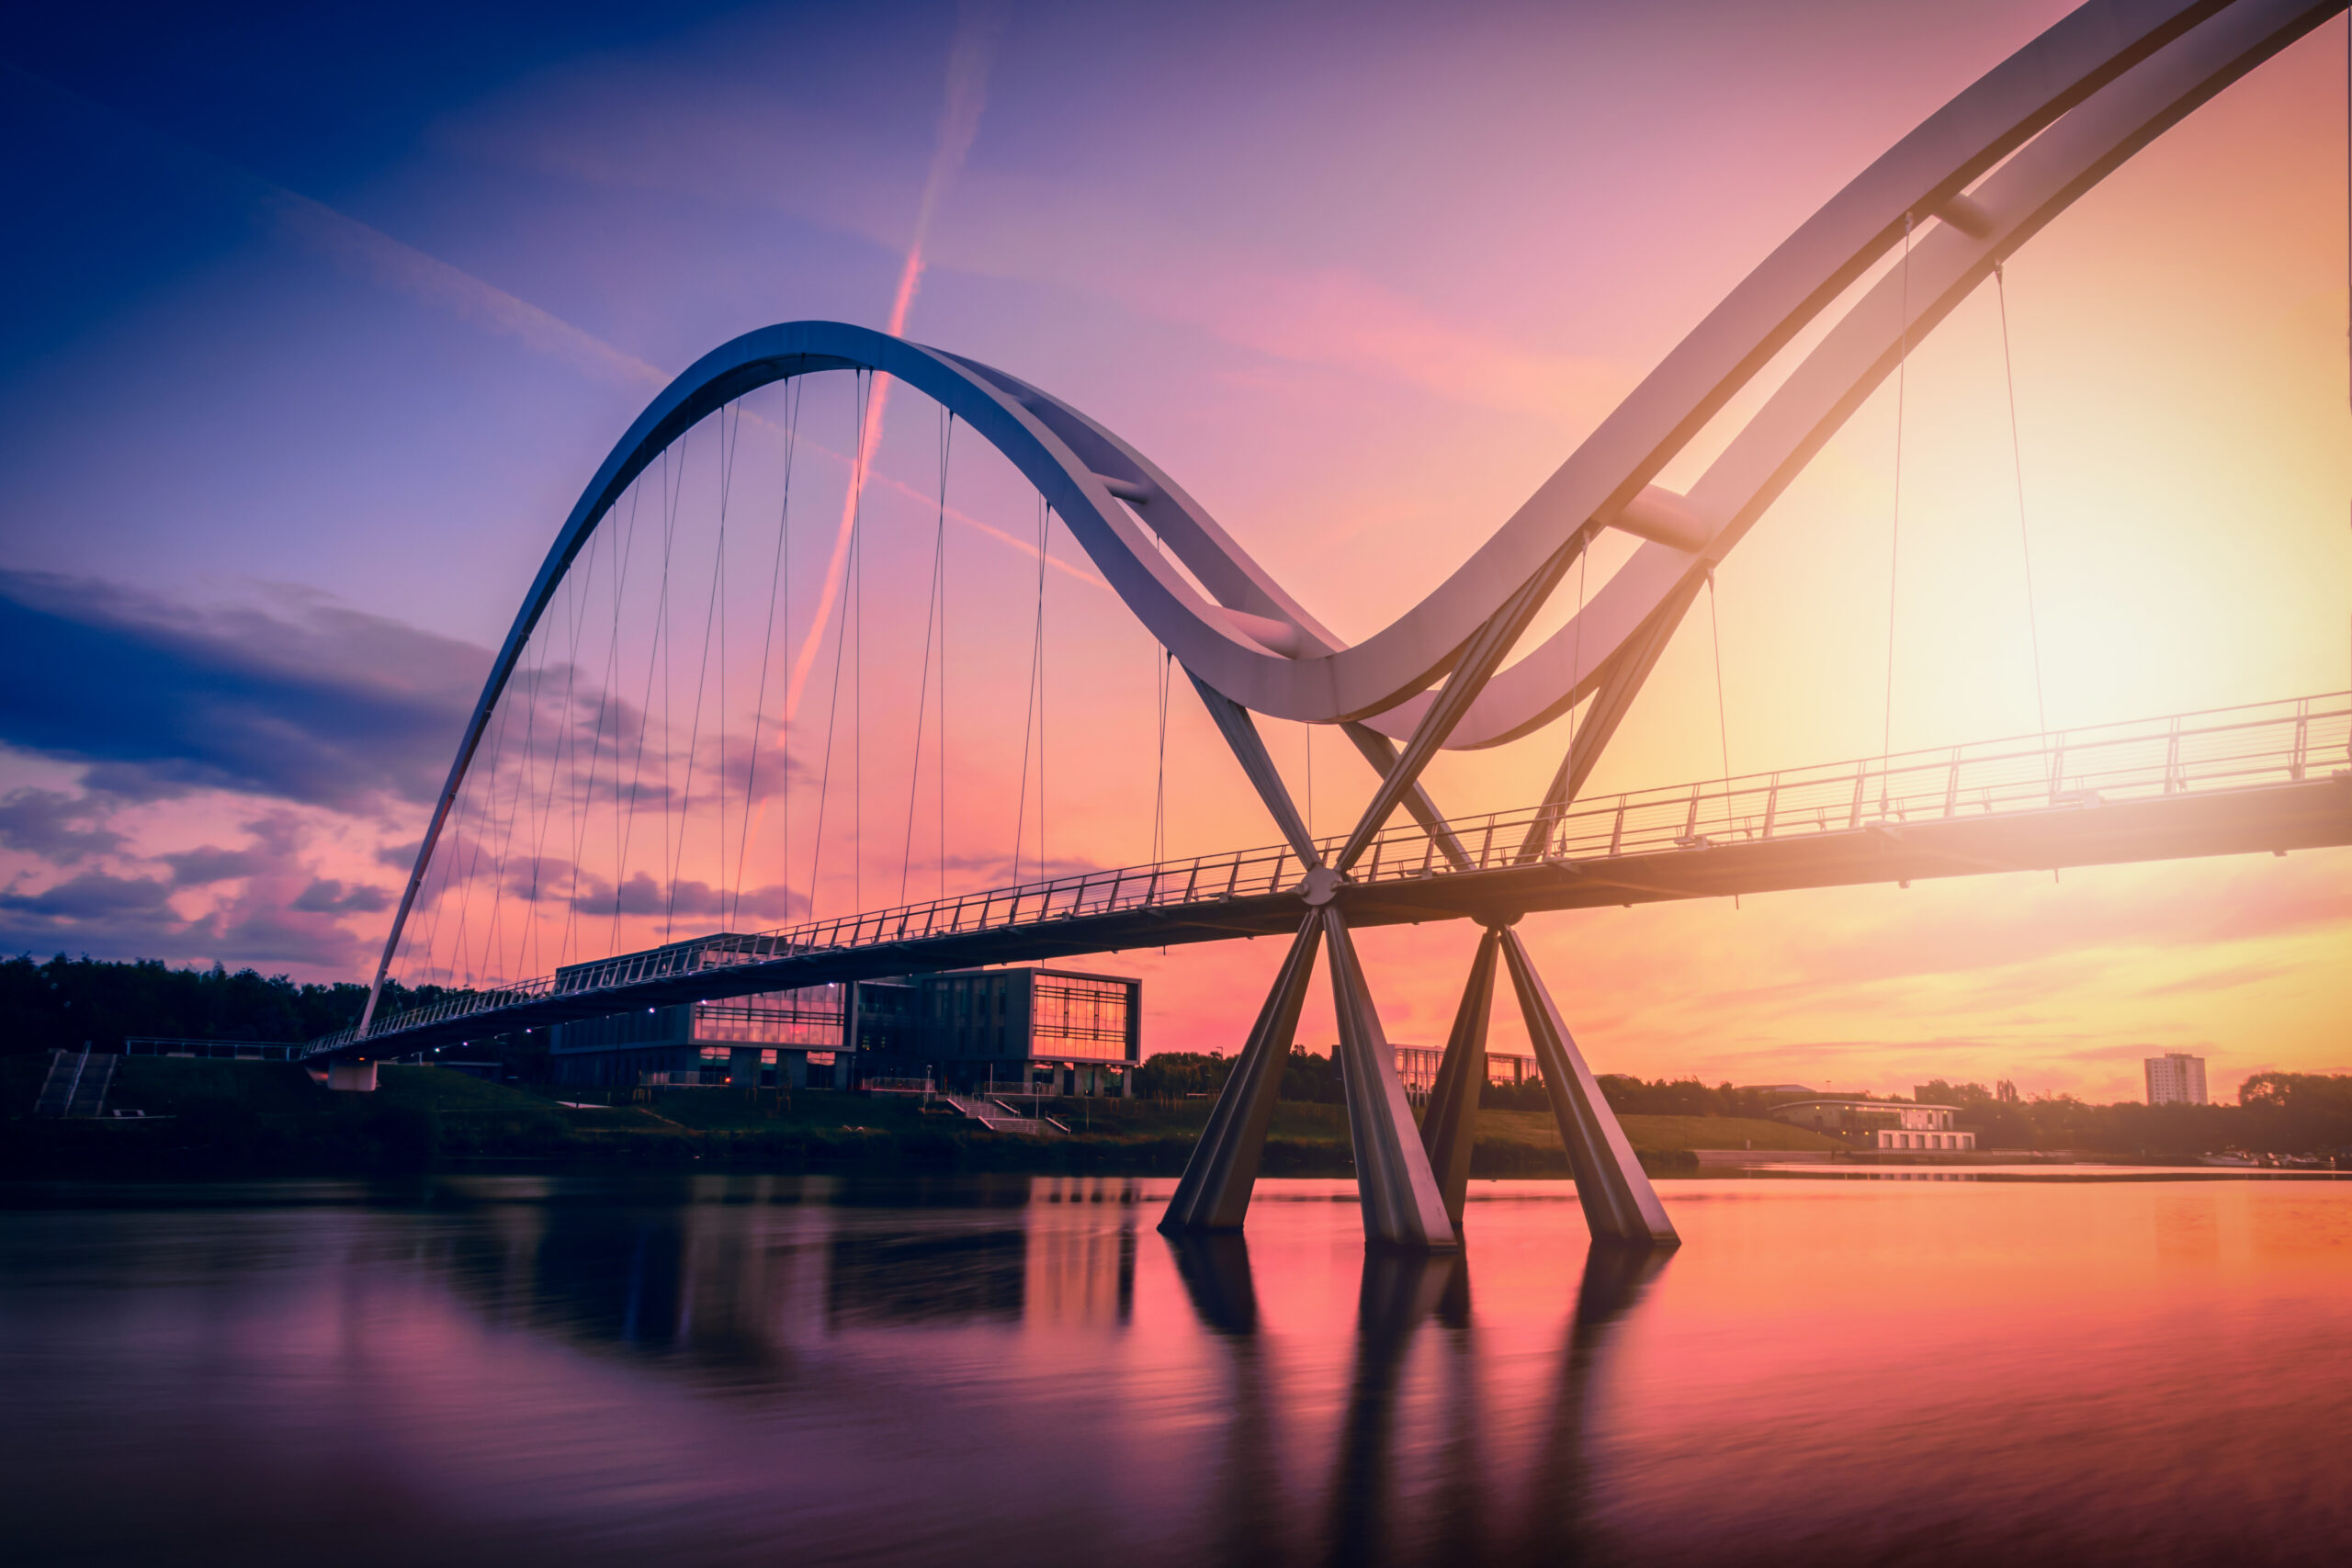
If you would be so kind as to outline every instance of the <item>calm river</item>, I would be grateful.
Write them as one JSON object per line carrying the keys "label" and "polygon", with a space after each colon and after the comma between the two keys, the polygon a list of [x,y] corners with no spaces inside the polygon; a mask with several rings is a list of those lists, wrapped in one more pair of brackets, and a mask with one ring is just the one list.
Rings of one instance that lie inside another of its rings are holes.
{"label": "calm river", "polygon": [[0,1526],[11,1563],[413,1564],[1175,1563],[1280,1562],[2174,1563],[2342,1562],[2352,1523],[2352,1181],[1738,1179],[1674,1182],[1663,1190],[1688,1245],[1658,1265],[1591,1256],[1569,1187],[1540,1182],[1475,1185],[1467,1267],[1367,1258],[1347,1183],[1263,1182],[1246,1244],[1180,1249],[1152,1230],[1170,1182],[1061,1178],[879,1185],[816,1178],[514,1179],[0,1190]]}

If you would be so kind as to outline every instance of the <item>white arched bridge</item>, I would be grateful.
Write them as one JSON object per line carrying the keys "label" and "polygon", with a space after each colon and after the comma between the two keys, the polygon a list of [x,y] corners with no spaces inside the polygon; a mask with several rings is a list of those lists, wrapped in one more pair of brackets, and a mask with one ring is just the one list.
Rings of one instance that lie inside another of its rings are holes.
{"label": "white arched bridge", "polygon": [[[2076,10],[1975,83],[1861,173],[1755,269],[1457,570],[1381,632],[1351,645],[1329,631],[1157,463],[1062,399],[978,361],[852,325],[802,321],[744,333],[678,376],[613,448],[560,531],[496,658],[416,855],[361,1023],[311,1045],[312,1056],[378,1058],[560,1021],[839,981],[1276,933],[1291,945],[1167,1213],[1164,1229],[1231,1229],[1242,1224],[1279,1080],[1318,955],[1328,961],[1367,1237],[1423,1249],[1457,1246],[1496,970],[1510,975],[1595,1236],[1654,1246],[1676,1237],[1514,925],[1530,911],[2352,842],[2352,698],[2339,693],[1595,798],[1584,791],[1595,765],[1710,574],[1855,410],[2010,254],[2165,130],[2345,6],[2279,0],[2101,2]],[[1195,690],[1274,824],[1272,847],[1047,875],[1043,833],[1046,518],[1050,515]],[[950,441],[967,426],[1037,499],[1037,602],[1012,878],[950,895],[947,739],[945,548]],[[944,411],[899,897],[872,908],[857,861],[849,911],[813,919],[829,812],[863,812],[865,738],[836,757],[836,719],[865,701],[864,510],[888,388],[898,383]],[[1485,927],[1426,1114],[1416,1125],[1350,931],[1372,925],[1457,919]],[[776,654],[803,395],[825,372],[850,372],[856,422],[827,570],[797,658]],[[1421,782],[1437,751],[1510,743],[1573,714],[1572,735],[1544,798],[1514,812],[1450,816]],[[1312,834],[1253,716],[1339,728],[1377,773],[1377,786],[1346,833]],[[1819,335],[1684,494],[1655,482],[1704,426],[1807,330]],[[928,754],[934,785],[939,897],[906,897]],[[792,718],[830,630],[834,648],[823,750]],[[817,830],[798,887],[790,861],[788,795],[816,777]],[[1585,552],[1611,530],[1639,543],[1585,598]],[[400,1010],[379,1005],[401,963],[448,994]],[[780,483],[772,559],[744,496]],[[1547,636],[1532,629],[1574,576],[1580,602]],[[729,637],[763,626],[763,642],[729,674]],[[1018,874],[1034,827],[1038,875]],[[744,914],[787,920],[745,932]]]}

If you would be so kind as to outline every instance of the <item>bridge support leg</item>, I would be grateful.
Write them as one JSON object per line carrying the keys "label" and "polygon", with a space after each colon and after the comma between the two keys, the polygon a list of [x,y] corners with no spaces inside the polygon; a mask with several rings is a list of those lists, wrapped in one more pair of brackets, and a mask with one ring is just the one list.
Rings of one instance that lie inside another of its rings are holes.
{"label": "bridge support leg", "polygon": [[1233,1231],[1242,1226],[1259,1168],[1266,1130],[1290,1051],[1323,931],[1320,911],[1310,911],[1304,921],[1267,997],[1246,1044],[1227,1081],[1159,1227],[1164,1233]]}
{"label": "bridge support leg", "polygon": [[1516,930],[1500,932],[1501,946],[1570,1162],[1577,1194],[1594,1239],[1652,1247],[1679,1245],[1679,1238],[1539,976]]}
{"label": "bridge support leg", "polygon": [[1334,905],[1320,909],[1328,946],[1352,1148],[1367,1242],[1421,1250],[1444,1250],[1459,1247],[1458,1234],[1449,1216],[1396,1069],[1394,1051],[1385,1038],[1342,916]]}
{"label": "bridge support leg", "polygon": [[1486,1049],[1499,941],[1498,931],[1488,928],[1482,936],[1421,1123],[1421,1138],[1447,1213],[1458,1233],[1463,1224],[1470,1156],[1475,1139],[1480,1091],[1486,1080]]}

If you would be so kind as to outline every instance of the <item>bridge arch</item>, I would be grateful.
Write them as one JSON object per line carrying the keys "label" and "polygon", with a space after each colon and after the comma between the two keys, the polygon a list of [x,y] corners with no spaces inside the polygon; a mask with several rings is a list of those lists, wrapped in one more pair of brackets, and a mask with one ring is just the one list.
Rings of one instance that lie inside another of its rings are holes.
{"label": "bridge arch", "polygon": [[[1132,446],[1061,399],[980,362],[854,325],[808,321],[756,329],[707,354],[653,400],[613,448],[563,524],[493,663],[420,846],[376,975],[380,990],[441,835],[497,703],[571,564],[618,497],[670,444],[712,412],[758,388],[814,371],[861,368],[893,377],[938,401],[1004,455],[1054,508],[1128,609],[1198,680],[1242,708],[1314,724],[1358,721],[1395,738],[1411,734],[1464,651],[1523,593],[1542,593],[1600,528],[1620,526],[1645,540],[1573,621],[1484,682],[1442,745],[1488,747],[1527,735],[1598,691],[1610,709],[1589,733],[1581,767],[1588,770],[1705,576],[1894,366],[2008,254],[2178,118],[2346,6],[2335,0],[2091,0],[1993,69],[1871,164],[1751,272],[1459,569],[1387,627],[1351,646],[1326,630],[1173,479]],[[1867,292],[1794,369],[1683,498],[1658,492],[1652,480],[1745,384],[1894,246],[1932,219],[1903,266]],[[1161,558],[1155,534],[1186,570]]]}

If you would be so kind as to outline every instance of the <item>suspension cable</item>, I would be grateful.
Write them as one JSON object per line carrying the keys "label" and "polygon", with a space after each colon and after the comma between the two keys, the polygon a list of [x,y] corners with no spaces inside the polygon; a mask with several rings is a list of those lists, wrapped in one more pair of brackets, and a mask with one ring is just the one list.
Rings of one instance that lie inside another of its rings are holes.
{"label": "suspension cable", "polygon": [[2014,475],[2035,691],[2038,732],[2048,732],[2042,668],[2038,632],[2038,614],[2031,566],[2030,533],[2022,477],[2021,444],[2005,288],[2005,266],[1996,261],[1994,268],[2004,355],[2004,367],[2012,444]]}
{"label": "suspension cable", "polygon": [[944,526],[945,492],[951,455],[954,414],[947,414],[947,427],[942,451],[941,508],[936,543],[938,590],[938,671],[940,697],[937,720],[938,758],[936,766],[937,862],[935,868],[938,897],[945,898],[948,754],[947,744],[947,587]]}
{"label": "suspension cable", "polygon": [[[760,681],[755,699],[752,742],[747,765],[743,816],[741,827],[729,924],[740,919],[742,888],[759,760],[762,753],[761,732],[764,723],[764,694],[773,660],[779,590],[785,580],[791,478],[795,453],[801,378],[795,376],[786,387],[787,433],[783,491],[763,647]],[[779,745],[787,745],[788,716],[780,725]],[[786,762],[786,784],[789,784],[788,750]],[[789,866],[787,833],[785,865]]]}
{"label": "suspension cable", "polygon": [[[587,589],[584,576],[577,579],[568,570],[563,581],[566,614],[570,624],[564,663],[564,688],[560,710],[561,721],[556,732],[554,752],[547,773],[547,785],[537,809],[527,894],[527,917],[519,970],[526,975],[534,971],[532,953],[539,949],[539,896],[548,832],[552,823],[552,804],[562,773],[563,761],[575,728],[572,718],[580,639],[584,621],[582,603]],[[585,570],[593,570],[593,548]]]}
{"label": "suspension cable", "polygon": [[[643,774],[644,755],[651,721],[654,676],[665,638],[668,577],[674,513],[669,503],[671,453],[666,447],[662,454],[662,494],[664,513],[662,564],[652,641],[649,648],[646,675],[640,706],[640,724],[633,758],[625,814],[616,800],[616,847],[610,946],[614,953],[619,952],[619,929],[627,886],[628,848],[633,837],[634,822]],[[665,751],[667,702],[665,694]]]}
{"label": "suspension cable", "polygon": [[858,416],[857,455],[853,479],[851,549],[848,566],[852,608],[856,621],[852,644],[853,745],[853,913],[863,912],[862,883],[863,728],[862,720],[863,669],[863,491],[871,457],[866,446],[874,394],[875,371],[865,371]]}
{"label": "suspension cable", "polygon": [[[834,626],[836,637],[820,780],[819,806],[812,843],[812,859],[808,896],[808,914],[813,919],[817,902],[823,840],[822,833],[829,800],[831,765],[834,744],[851,601],[851,575],[845,570],[838,587]],[[855,450],[863,451],[864,434],[863,369],[853,373],[857,379]],[[852,527],[851,553],[854,560],[855,548],[857,496],[854,492],[851,500]],[[857,485],[857,463],[852,459],[851,483]]]}
{"label": "suspension cable", "polygon": [[526,705],[525,731],[501,840],[493,883],[492,917],[485,933],[485,971],[494,980],[521,977],[506,967],[503,953],[503,906],[507,885],[507,868],[518,820],[523,817],[526,796],[535,793],[529,786],[536,750],[536,719],[539,705],[549,638],[541,634],[549,628],[536,628],[524,651],[526,661],[533,647],[538,649],[538,664],[529,667],[523,700]]}
{"label": "suspension cable", "polygon": [[[674,687],[673,659],[675,639],[668,615],[671,608],[667,594],[667,566],[674,543],[683,501],[690,478],[689,450],[684,441],[691,431],[681,434],[674,468],[674,483],[666,493],[664,592],[659,615],[662,629],[661,682],[663,739],[660,752],[662,773],[662,842],[656,868],[666,868],[671,861],[671,824],[674,798],[671,788],[674,735]],[[655,884],[655,897],[661,897],[660,884]]]}
{"label": "suspension cable", "polygon": [[1155,645],[1158,694],[1158,742],[1155,776],[1154,823],[1150,863],[1157,866],[1166,859],[1166,785],[1165,770],[1170,687],[1172,671],[1172,653]]}
{"label": "suspension cable", "polygon": [[[1729,780],[1733,777],[1728,754],[1727,726],[1727,705],[1725,700],[1714,572],[1713,563],[1708,566],[1706,579],[1710,615],[1711,643],[1713,651],[1718,711],[1719,741],[1723,776],[1725,783],[1724,812],[1727,829],[1731,821]],[[1736,911],[1740,908],[1740,897],[1736,891],[1733,896]]]}
{"label": "suspension cable", "polygon": [[[710,663],[714,625],[718,627],[723,672],[723,603],[724,554],[728,492],[731,471],[727,443],[724,404],[719,412],[718,438],[719,503],[710,588],[706,605],[705,639],[698,662],[695,705],[692,713],[677,843],[671,856],[668,893],[662,942],[666,944],[673,939],[678,892],[690,825],[694,782],[698,760],[699,727]],[[723,761],[724,713],[722,675],[720,731],[721,757],[721,791],[724,786]],[[719,854],[723,865],[724,795],[717,817],[721,833]]]}
{"label": "suspension cable", "polygon": [[[1589,535],[1578,550],[1578,590],[1577,615],[1572,624],[1572,667],[1577,680],[1581,680],[1584,674],[1581,663],[1581,621],[1587,606],[1587,591],[1591,539]],[[1582,726],[1577,710],[1572,703],[1569,717],[1568,743],[1571,754]],[[1591,702],[1589,698],[1585,706],[1588,716]],[[1568,803],[1564,801],[1560,803],[1564,811]]]}
{"label": "suspension cable", "polygon": [[[483,837],[479,827],[494,809],[495,781],[502,766],[512,705],[500,702],[491,764],[491,782],[480,791],[469,787],[464,793],[472,798],[477,831],[468,847],[471,850],[461,881],[464,892],[452,941],[456,958],[462,964],[467,984],[471,985],[473,975],[468,934],[472,890],[480,864]],[[481,797],[484,791],[490,792],[493,798],[486,804]],[[469,771],[466,784],[473,784],[474,775]]]}
{"label": "suspension cable", "polygon": [[[942,614],[941,583],[944,534],[944,503],[949,441],[952,430],[952,416],[942,403],[939,450],[938,508],[931,580],[926,597],[926,621],[912,752],[899,902],[907,904],[911,862],[911,836],[918,801],[924,725],[927,716],[935,629]],[[943,836],[938,852],[944,862],[944,844]]]}
{"label": "suspension cable", "polygon": [[[602,755],[602,738],[606,707],[614,712],[614,769],[613,786],[616,853],[619,843],[619,781],[620,753],[626,719],[625,704],[614,700],[620,679],[620,627],[642,491],[640,479],[630,481],[628,513],[616,551],[611,591],[613,616],[601,686],[589,775],[584,792],[581,818],[575,829],[575,867],[583,859],[588,820],[594,805],[596,770]],[[567,959],[579,921],[582,893],[575,881],[562,952]]]}
{"label": "suspension cable", "polygon": [[1304,726],[1305,750],[1306,820],[1308,842],[1314,843],[1314,746],[1315,725],[1308,723]]}
{"label": "suspension cable", "polygon": [[[559,784],[564,782],[563,762],[568,754],[571,780],[576,781],[580,769],[580,744],[577,733],[578,691],[582,648],[590,615],[598,539],[592,534],[586,549],[583,574],[574,588],[574,626],[567,657],[563,726],[560,739],[558,762],[550,776],[537,856],[544,857],[548,832],[560,829],[560,823],[552,814]],[[539,939],[537,951],[540,953],[539,967],[553,967],[545,964],[545,939]],[[538,871],[535,867],[533,895],[535,910],[537,906]],[[576,860],[568,863],[573,880],[578,875]],[[576,783],[565,789],[566,795],[577,797]]]}
{"label": "suspension cable", "polygon": [[1890,533],[1890,585],[1883,716],[1882,762],[1882,795],[1884,791],[1883,766],[1891,752],[1891,729],[1898,580],[1900,507],[1902,491],[1903,443],[1907,385],[1908,288],[1913,219],[1907,210],[1904,218],[1904,246],[1901,267],[1899,336],[1893,510]]}
{"label": "suspension cable", "polygon": [[1728,756],[1727,728],[1727,706],[1725,702],[1719,621],[1717,612],[1714,571],[1712,563],[1706,571],[1713,657],[1718,710],[1719,744],[1724,780],[1733,777]]}
{"label": "suspension cable", "polygon": [[1016,813],[1012,881],[1018,885],[1024,843],[1032,733],[1036,735],[1039,756],[1040,839],[1039,874],[1044,868],[1042,693],[1042,657],[1043,653],[1045,550],[1046,533],[1046,505],[1041,491],[1037,498],[1037,592],[1028,691],[1025,698],[1023,766]]}

